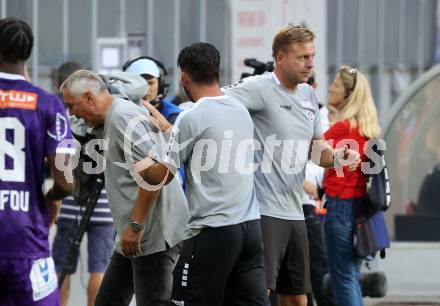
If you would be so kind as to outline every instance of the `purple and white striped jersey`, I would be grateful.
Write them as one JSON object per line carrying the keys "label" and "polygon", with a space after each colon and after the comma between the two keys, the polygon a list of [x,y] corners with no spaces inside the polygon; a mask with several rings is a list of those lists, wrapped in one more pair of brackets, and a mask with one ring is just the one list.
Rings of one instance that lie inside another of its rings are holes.
{"label": "purple and white striped jersey", "polygon": [[0,235],[0,258],[37,258],[50,256],[48,237],[48,208],[43,194],[42,187],[44,180],[44,158],[59,153],[75,153],[70,129],[63,104],[56,96],[28,82],[20,75],[0,73],[0,222],[1,226]]}

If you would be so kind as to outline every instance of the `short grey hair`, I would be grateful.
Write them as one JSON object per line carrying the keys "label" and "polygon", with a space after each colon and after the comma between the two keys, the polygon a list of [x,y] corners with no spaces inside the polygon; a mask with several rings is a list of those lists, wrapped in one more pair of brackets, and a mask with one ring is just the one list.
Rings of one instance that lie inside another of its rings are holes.
{"label": "short grey hair", "polygon": [[101,92],[106,89],[106,86],[102,79],[96,74],[94,72],[87,70],[78,70],[70,75],[60,86],[60,91],[62,92],[67,89],[74,96],[78,96],[82,94],[87,91],[91,91],[95,95]]}

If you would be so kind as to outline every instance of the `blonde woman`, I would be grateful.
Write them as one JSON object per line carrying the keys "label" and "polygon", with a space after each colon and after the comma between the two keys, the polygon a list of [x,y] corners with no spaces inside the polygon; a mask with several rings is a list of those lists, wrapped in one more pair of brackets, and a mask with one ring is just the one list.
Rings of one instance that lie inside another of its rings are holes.
{"label": "blonde woman", "polygon": [[[327,195],[327,216],[325,226],[325,236],[329,268],[332,283],[334,303],[339,306],[359,306],[363,305],[361,290],[359,284],[361,259],[356,257],[353,245],[354,218],[353,213],[353,205],[360,203],[365,195],[367,176],[361,172],[360,166],[356,171],[351,172],[344,167],[342,176],[338,176],[334,169],[329,169],[324,178],[324,188]],[[333,140],[332,145],[336,148],[342,145],[341,141],[352,140],[357,142],[361,159],[365,160],[363,149],[366,142],[370,139],[379,137],[380,131],[378,124],[377,115],[369,84],[365,76],[353,68],[342,65],[329,89],[328,105],[336,109],[337,118],[332,126],[325,134],[326,140]]]}

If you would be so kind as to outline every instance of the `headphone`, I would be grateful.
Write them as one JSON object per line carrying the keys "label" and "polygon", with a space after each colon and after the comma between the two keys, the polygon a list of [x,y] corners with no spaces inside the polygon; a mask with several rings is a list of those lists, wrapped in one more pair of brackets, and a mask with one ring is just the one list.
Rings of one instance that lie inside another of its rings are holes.
{"label": "headphone", "polygon": [[170,84],[166,82],[167,71],[164,64],[160,61],[151,57],[147,56],[141,56],[127,61],[123,64],[122,69],[122,71],[126,71],[130,65],[131,65],[135,62],[142,59],[147,59],[152,61],[158,66],[160,73],[159,78],[159,82],[158,95],[161,95],[162,99],[166,97],[167,96]]}

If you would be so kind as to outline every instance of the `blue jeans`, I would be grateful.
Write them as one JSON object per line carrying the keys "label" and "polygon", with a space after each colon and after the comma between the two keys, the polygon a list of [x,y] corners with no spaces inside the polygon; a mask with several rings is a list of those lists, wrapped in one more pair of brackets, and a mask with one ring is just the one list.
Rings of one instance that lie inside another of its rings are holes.
{"label": "blue jeans", "polygon": [[332,286],[333,302],[339,306],[363,306],[361,289],[359,283],[360,271],[362,260],[357,258],[353,244],[354,227],[353,206],[355,199],[345,199],[343,200],[329,197],[326,202],[327,212],[325,227],[325,239],[327,251],[329,270]]}

